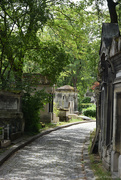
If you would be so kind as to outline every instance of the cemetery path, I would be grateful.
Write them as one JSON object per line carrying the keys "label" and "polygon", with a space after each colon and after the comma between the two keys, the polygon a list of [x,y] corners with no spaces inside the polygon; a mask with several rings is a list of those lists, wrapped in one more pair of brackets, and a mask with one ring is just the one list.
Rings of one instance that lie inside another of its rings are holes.
{"label": "cemetery path", "polygon": [[[91,131],[95,128],[96,124],[95,122],[90,122],[88,123],[84,123],[72,126],[55,131],[52,132],[37,139],[33,142],[22,149],[18,151],[10,158],[0,167],[0,180],[36,180],[78,180],[87,179],[84,167],[83,150],[85,140],[88,135],[89,137],[90,131]],[[89,177],[92,179],[94,178]]]}

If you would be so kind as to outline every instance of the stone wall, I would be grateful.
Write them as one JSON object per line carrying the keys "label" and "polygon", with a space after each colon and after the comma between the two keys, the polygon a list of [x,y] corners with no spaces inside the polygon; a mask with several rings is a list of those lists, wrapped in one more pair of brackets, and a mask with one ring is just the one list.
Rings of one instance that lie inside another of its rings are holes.
{"label": "stone wall", "polygon": [[[21,108],[21,93],[16,93],[0,91],[0,127],[2,127],[6,128],[8,124],[9,126],[9,136],[12,141],[14,139],[21,135],[24,131],[24,125],[23,114]],[[6,139],[6,135],[5,133],[5,137]]]}

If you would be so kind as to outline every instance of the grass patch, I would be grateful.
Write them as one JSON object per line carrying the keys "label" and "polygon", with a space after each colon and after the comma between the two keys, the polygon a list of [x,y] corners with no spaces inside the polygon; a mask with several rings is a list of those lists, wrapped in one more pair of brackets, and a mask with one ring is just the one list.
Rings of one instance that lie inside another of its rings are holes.
{"label": "grass patch", "polygon": [[91,119],[96,121],[96,118],[94,117],[89,116]]}
{"label": "grass patch", "polygon": [[72,119],[67,122],[60,122],[55,124],[53,123],[46,123],[42,129],[40,129],[40,133],[42,130],[46,130],[50,128],[54,128],[62,125],[65,125],[76,122],[81,122],[84,120],[80,119]]}
{"label": "grass patch", "polygon": [[[102,164],[102,162],[98,154],[90,154],[89,157],[90,155],[91,168],[93,171],[96,177],[96,179],[101,180],[109,180],[113,179],[111,177],[111,173],[109,172],[105,169],[104,168]],[[93,138],[94,138],[96,131],[95,129],[94,131],[90,133],[90,143],[88,149],[89,153],[91,148]]]}
{"label": "grass patch", "polygon": [[112,178],[111,177],[111,173],[105,170],[102,164],[102,162],[98,154],[90,154],[91,167],[96,177],[96,179],[101,180],[111,180]]}
{"label": "grass patch", "polygon": [[[96,117],[88,116],[87,117],[91,118],[91,119],[96,121]],[[80,115],[84,116],[86,115],[82,114]]]}
{"label": "grass patch", "polygon": [[81,122],[84,120],[82,119],[76,119],[72,118],[72,119],[68,121],[68,123]]}

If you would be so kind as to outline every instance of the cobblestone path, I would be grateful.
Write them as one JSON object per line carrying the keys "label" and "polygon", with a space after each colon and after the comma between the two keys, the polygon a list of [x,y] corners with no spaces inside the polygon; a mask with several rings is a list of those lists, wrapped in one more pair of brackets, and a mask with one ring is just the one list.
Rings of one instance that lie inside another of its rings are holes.
{"label": "cobblestone path", "polygon": [[89,123],[85,123],[76,125],[66,128],[52,132],[49,134],[39,138],[32,143],[17,152],[7,161],[0,167],[0,180],[80,180],[85,179],[85,174],[83,166],[83,161],[82,157],[83,145],[86,136],[88,136],[90,131],[92,131],[95,127],[95,122],[91,122]]}

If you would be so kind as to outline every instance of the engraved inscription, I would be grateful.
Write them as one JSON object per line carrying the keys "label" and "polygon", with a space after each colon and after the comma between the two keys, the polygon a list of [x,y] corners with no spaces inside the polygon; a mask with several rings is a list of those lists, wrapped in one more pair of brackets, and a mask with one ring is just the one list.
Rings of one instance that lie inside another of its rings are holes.
{"label": "engraved inscription", "polygon": [[7,99],[4,101],[0,100],[0,110],[16,110],[17,108],[17,99]]}

